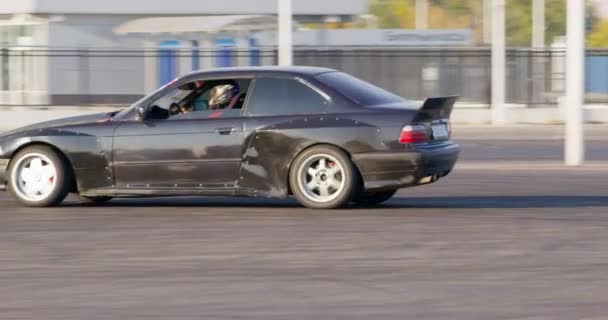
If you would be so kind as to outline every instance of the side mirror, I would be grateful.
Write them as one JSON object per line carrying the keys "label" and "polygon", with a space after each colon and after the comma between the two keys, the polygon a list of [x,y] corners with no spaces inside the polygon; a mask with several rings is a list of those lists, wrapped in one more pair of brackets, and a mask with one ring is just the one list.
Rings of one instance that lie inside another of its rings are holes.
{"label": "side mirror", "polygon": [[137,116],[137,120],[142,121],[146,119],[147,111],[146,113],[146,108],[142,106],[138,106],[136,109]]}

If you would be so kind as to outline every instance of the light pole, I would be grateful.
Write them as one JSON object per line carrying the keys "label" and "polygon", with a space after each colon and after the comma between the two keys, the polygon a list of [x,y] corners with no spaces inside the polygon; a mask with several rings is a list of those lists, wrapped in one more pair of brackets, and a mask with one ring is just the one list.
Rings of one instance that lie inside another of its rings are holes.
{"label": "light pole", "polygon": [[585,33],[585,1],[577,0],[567,0],[567,50],[566,83],[566,114],[565,161],[567,165],[572,166],[582,165],[584,161],[584,130],[583,107],[584,103]]}
{"label": "light pole", "polygon": [[416,0],[415,5],[416,17],[415,19],[416,29],[427,29],[428,27],[428,0]]}
{"label": "light pole", "polygon": [[292,41],[292,27],[293,21],[292,4],[292,0],[278,0],[278,55],[279,65],[284,66],[288,66],[292,65],[293,54]]}
{"label": "light pole", "polygon": [[483,20],[482,24],[483,26],[483,44],[489,44],[491,43],[492,31],[492,27],[491,20],[492,12],[493,0],[482,0],[482,4]]}
{"label": "light pole", "polygon": [[545,38],[545,33],[546,29],[545,24],[545,0],[532,0],[532,47],[536,50],[532,50],[529,59],[531,59],[532,67],[532,81],[530,84],[532,87],[532,94],[531,98],[537,101],[542,100],[542,96],[546,90],[545,85],[545,79],[540,75],[543,75],[547,59],[543,58],[543,54],[537,54],[537,52],[542,53],[546,47]]}
{"label": "light pole", "polygon": [[505,0],[493,0],[492,13],[492,77],[491,104],[492,124],[497,125],[504,125],[506,121],[505,99],[506,81],[506,50],[505,27]]}
{"label": "light pole", "polygon": [[533,18],[532,43],[533,48],[545,48],[545,0],[533,0],[532,7]]}

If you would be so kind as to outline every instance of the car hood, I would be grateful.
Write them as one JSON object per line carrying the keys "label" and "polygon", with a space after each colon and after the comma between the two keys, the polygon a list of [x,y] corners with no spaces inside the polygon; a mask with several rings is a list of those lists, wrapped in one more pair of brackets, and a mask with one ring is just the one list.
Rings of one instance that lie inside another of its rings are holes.
{"label": "car hood", "polygon": [[34,124],[9,131],[0,135],[0,138],[3,138],[12,135],[33,130],[47,129],[61,127],[79,125],[87,124],[111,119],[112,113],[105,112],[103,113],[98,113],[80,116],[70,117],[53,120]]}

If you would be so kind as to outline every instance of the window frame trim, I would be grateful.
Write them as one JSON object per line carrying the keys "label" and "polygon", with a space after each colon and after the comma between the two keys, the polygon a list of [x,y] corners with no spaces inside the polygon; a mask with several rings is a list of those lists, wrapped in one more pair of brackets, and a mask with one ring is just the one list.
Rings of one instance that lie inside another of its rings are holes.
{"label": "window frame trim", "polygon": [[[249,112],[249,108],[250,102],[256,87],[258,79],[280,79],[293,80],[298,82],[307,87],[316,93],[327,102],[326,107],[330,107],[334,104],[334,100],[331,95],[328,94],[320,88],[303,78],[299,76],[289,75],[256,75],[253,80],[250,86],[251,91],[248,94],[248,98],[243,107],[242,117],[265,117],[288,116],[293,116],[314,114],[316,113],[303,113],[283,114],[265,115],[253,114]],[[325,114],[328,112],[324,112],[321,114]]]}
{"label": "window frame trim", "polygon": [[[186,79],[186,75],[183,79],[179,79],[172,84],[171,87],[166,88],[166,93],[162,95],[158,98],[149,102],[145,102],[145,106],[147,109],[152,107],[152,103],[156,102],[167,94],[176,89],[180,86],[184,84],[196,81],[205,81],[232,80],[241,80],[245,79],[250,81],[246,95],[245,101],[238,115],[227,117],[212,118],[208,118],[208,114],[206,117],[201,117],[197,116],[196,112],[192,112],[192,117],[186,118],[177,118],[171,119],[171,117],[164,119],[158,121],[180,121],[203,120],[228,119],[243,118],[245,113],[246,107],[248,103],[250,95],[254,86],[255,80],[255,75],[238,75],[240,76],[226,77],[217,76],[207,77],[203,76],[199,77],[194,77]],[[200,114],[200,110],[198,113]]]}

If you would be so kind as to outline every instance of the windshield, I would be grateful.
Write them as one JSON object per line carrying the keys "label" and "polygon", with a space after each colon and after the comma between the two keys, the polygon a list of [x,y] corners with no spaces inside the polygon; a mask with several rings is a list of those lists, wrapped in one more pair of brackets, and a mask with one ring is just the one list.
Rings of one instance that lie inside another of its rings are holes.
{"label": "windshield", "polygon": [[125,116],[130,113],[140,104],[145,100],[150,97],[157,94],[176,82],[176,80],[172,80],[174,81],[171,81],[154,91],[150,94],[143,97],[132,104],[128,107],[114,115],[116,117],[121,117]]}
{"label": "windshield", "polygon": [[333,88],[349,98],[362,105],[374,105],[402,102],[406,101],[403,98],[371,84],[367,82],[342,72],[328,72],[316,76],[317,79],[327,86]]}

